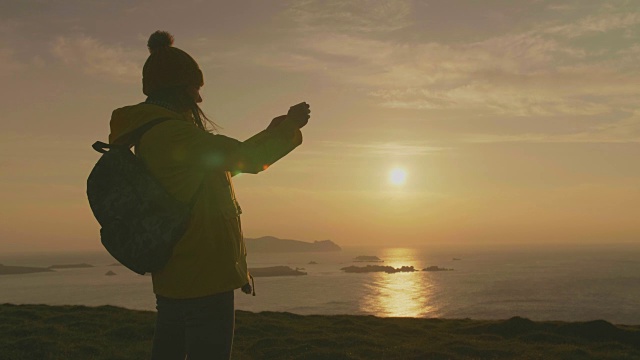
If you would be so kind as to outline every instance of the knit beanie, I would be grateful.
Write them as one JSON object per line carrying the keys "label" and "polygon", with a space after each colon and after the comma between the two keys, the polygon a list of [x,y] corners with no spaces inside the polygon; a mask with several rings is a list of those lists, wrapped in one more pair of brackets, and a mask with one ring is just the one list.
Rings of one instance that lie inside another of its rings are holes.
{"label": "knit beanie", "polygon": [[182,50],[172,46],[174,39],[172,35],[167,32],[161,31],[156,31],[150,37],[147,44],[150,54],[143,67],[143,93],[148,96],[151,96],[162,90],[173,87],[184,86],[192,86],[198,88],[204,85],[203,74],[195,60],[188,54]]}

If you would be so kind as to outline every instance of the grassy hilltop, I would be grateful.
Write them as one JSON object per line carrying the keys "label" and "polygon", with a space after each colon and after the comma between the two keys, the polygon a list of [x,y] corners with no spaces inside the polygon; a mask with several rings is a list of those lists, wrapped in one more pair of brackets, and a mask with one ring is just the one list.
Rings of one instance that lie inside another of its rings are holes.
{"label": "grassy hilltop", "polygon": [[[399,318],[379,318],[371,316],[304,316],[287,313],[237,311],[236,336],[234,342],[233,359],[473,359],[640,359],[640,326],[616,326],[604,321],[576,323],[558,322],[535,322],[517,317],[507,320],[494,321]],[[129,310],[110,306],[92,307],[74,306],[18,305],[0,304],[0,360],[106,359],[148,359],[154,328],[155,312]]]}

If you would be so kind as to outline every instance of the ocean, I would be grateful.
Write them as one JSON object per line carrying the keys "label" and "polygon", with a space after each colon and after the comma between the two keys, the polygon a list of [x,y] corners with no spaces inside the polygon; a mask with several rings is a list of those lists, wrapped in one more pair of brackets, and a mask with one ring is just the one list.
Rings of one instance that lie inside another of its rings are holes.
{"label": "ocean", "polygon": [[[249,254],[249,267],[263,267],[281,265],[304,269],[306,276],[255,278],[256,297],[236,291],[236,308],[249,311],[283,311],[301,314],[348,314],[399,317],[502,319],[519,316],[535,320],[587,321],[601,319],[617,324],[640,325],[640,244],[621,245],[485,248],[474,250],[431,250],[416,248],[344,248],[341,252],[256,254]],[[149,276],[140,276],[121,266],[109,266],[115,262],[105,251],[88,253],[0,254],[0,265],[43,266],[83,263],[94,265],[90,268],[60,269],[53,272],[0,276],[0,303],[98,306],[111,305],[140,310],[155,310],[155,301]],[[378,265],[413,266],[420,270],[429,266],[452,267],[454,271],[399,273],[346,273],[340,268],[353,265],[362,266],[368,264],[352,262],[359,255],[376,255],[385,261]],[[114,271],[117,276],[104,276],[107,271]]]}

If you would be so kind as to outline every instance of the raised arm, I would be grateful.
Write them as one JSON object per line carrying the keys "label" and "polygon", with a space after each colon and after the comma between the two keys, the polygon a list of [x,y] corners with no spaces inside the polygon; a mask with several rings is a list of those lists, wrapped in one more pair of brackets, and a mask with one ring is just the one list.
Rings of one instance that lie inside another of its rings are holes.
{"label": "raised arm", "polygon": [[310,116],[309,106],[305,103],[301,103],[290,108],[288,114],[274,119],[268,128],[242,142],[222,135],[216,135],[205,133],[201,133],[191,147],[198,153],[204,166],[231,172],[232,174],[245,173],[258,173],[265,170],[274,163],[286,155],[302,143],[302,136],[300,128],[306,125]]}
{"label": "raised arm", "polygon": [[302,143],[302,135],[300,129],[306,125],[310,117],[310,109],[308,104],[304,102],[291,107],[286,116],[281,116],[274,119],[267,129],[238,144],[238,147],[225,158],[224,170],[230,171],[232,174],[245,173],[258,173],[265,170],[274,163],[286,155]]}

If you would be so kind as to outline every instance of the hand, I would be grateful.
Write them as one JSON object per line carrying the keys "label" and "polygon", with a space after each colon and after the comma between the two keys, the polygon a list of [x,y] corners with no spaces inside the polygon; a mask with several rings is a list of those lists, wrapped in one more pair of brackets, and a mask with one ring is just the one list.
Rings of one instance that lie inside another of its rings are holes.
{"label": "hand", "polygon": [[267,129],[271,129],[276,127],[282,123],[287,117],[287,115],[282,115],[273,119]]}
{"label": "hand", "polygon": [[310,117],[310,106],[305,102],[303,102],[298,104],[291,107],[290,108],[287,114],[287,119],[292,119],[298,126],[300,128],[304,127],[307,124]]}

